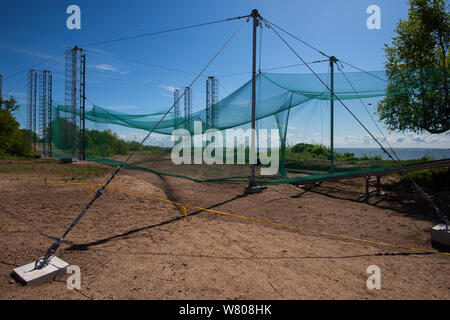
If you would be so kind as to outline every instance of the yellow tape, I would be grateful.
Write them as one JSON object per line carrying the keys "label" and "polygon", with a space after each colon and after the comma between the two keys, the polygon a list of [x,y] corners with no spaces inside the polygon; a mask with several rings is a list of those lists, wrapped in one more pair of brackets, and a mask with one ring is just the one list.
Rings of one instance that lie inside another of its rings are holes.
{"label": "yellow tape", "polygon": [[[87,186],[90,185],[90,183],[71,182],[59,181],[54,181],[46,180],[46,183],[61,184],[79,185],[83,185]],[[97,184],[92,184],[93,185],[99,185]]]}
{"label": "yellow tape", "polygon": [[[118,191],[150,199],[164,202],[174,204],[180,207],[180,210],[185,210],[181,212],[187,217],[186,207],[207,212],[215,213],[240,219],[255,222],[271,225],[288,229],[321,235],[323,236],[341,239],[382,246],[404,249],[410,251],[427,253],[450,256],[450,253],[442,252],[431,250],[414,248],[398,245],[390,244],[382,242],[363,239],[323,232],[310,229],[286,225],[266,220],[262,220],[257,218],[252,218],[224,212],[181,203],[165,199],[153,197],[147,195],[116,187],[108,186],[108,188]],[[84,185],[91,185],[102,186],[102,184],[76,183],[53,181],[47,181],[47,183],[69,184]]]}
{"label": "yellow tape", "polygon": [[185,206],[180,206],[179,208],[181,212],[181,215],[182,213],[185,217],[186,219],[187,215],[187,211]]}

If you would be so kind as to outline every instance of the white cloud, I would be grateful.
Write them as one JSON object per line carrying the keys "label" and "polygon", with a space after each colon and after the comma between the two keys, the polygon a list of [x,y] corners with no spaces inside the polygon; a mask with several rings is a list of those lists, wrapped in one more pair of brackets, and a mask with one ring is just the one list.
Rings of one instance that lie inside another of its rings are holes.
{"label": "white cloud", "polygon": [[[392,133],[385,136],[390,145],[395,148],[449,148],[450,144],[450,135],[444,134],[435,135],[426,133],[420,134],[408,132],[406,133]],[[355,135],[350,135],[340,136],[336,135],[334,138],[334,145],[338,148],[342,147],[353,148],[376,148],[380,146],[368,135],[363,135],[359,136]],[[288,134],[287,139],[289,144],[295,144],[300,142],[317,144],[322,143],[329,145],[330,141],[328,136],[323,138],[316,134],[311,134],[306,137],[299,135]],[[375,135],[376,139],[384,146],[388,148],[389,146],[383,136],[379,135]]]}
{"label": "white cloud", "polygon": [[[165,147],[169,147],[173,145],[173,142],[171,141],[171,137],[172,136],[155,133],[149,137],[145,143],[145,145],[155,145]],[[118,134],[119,138],[125,141],[136,141],[141,142],[146,135],[144,132],[144,134],[136,132],[131,132],[127,134]]]}
{"label": "white cloud", "polygon": [[161,88],[165,90],[170,92],[174,92],[174,91],[179,88],[169,85],[161,84],[156,87]]}
{"label": "white cloud", "polygon": [[98,64],[100,65],[95,65],[95,69],[96,68],[100,70],[109,71],[122,74],[126,74],[126,72],[122,71],[115,67],[108,64]]}
{"label": "white cloud", "polygon": [[144,137],[144,135],[136,132],[131,132],[128,134],[120,134],[118,135],[120,139],[127,141],[141,141]]}

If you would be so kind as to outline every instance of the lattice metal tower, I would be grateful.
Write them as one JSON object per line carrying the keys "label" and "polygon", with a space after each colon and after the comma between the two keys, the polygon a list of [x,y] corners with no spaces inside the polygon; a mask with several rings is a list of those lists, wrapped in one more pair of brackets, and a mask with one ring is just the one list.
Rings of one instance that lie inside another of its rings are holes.
{"label": "lattice metal tower", "polygon": [[0,98],[2,98],[2,76],[0,73]]}
{"label": "lattice metal tower", "polygon": [[176,89],[174,91],[174,128],[177,129],[178,129],[181,116],[180,112],[179,95],[179,91],[180,90]]}
{"label": "lattice metal tower", "polygon": [[184,109],[185,125],[185,129],[191,131],[193,130],[193,126],[191,122],[192,112],[192,90],[190,87],[186,87],[184,93]]}
{"label": "lattice metal tower", "polygon": [[86,141],[85,118],[85,102],[86,98],[85,94],[86,74],[86,56],[82,49],[75,47],[80,53],[80,75],[79,90],[80,97],[79,95],[80,101],[79,99],[80,107],[80,124],[81,136],[80,134],[81,140],[81,150],[80,155],[82,160],[86,160]]}
{"label": "lattice metal tower", "polygon": [[42,154],[48,156],[51,142],[51,139],[49,135],[49,128],[51,121],[51,113],[52,77],[50,70],[39,71],[39,92],[38,125],[38,129],[37,133],[40,140],[42,144]]}
{"label": "lattice metal tower", "polygon": [[27,101],[27,127],[29,138],[29,142],[35,152],[36,150],[36,108],[37,78],[37,74],[36,70],[30,69],[28,75]]}
{"label": "lattice metal tower", "polygon": [[52,157],[52,108],[53,100],[52,91],[53,93],[52,87],[53,83],[52,79],[52,75],[51,71],[47,71],[47,122],[48,120],[47,129],[47,136],[46,134],[48,149],[48,156]]}
{"label": "lattice metal tower", "polygon": [[70,110],[69,115],[66,119],[69,131],[67,136],[69,140],[65,143],[71,150],[72,158],[78,158],[77,133],[77,111],[80,105],[79,82],[79,52],[77,47],[72,48],[66,48],[65,57],[65,106]]}
{"label": "lattice metal tower", "polygon": [[38,119],[37,134],[42,143],[42,154],[46,156],[46,142],[45,144],[46,136],[46,128],[47,120],[46,122],[47,114],[47,85],[46,72],[44,71],[38,73],[39,82],[39,86],[38,93],[39,91],[38,102]]}
{"label": "lattice metal tower", "polygon": [[206,82],[206,120],[208,129],[211,128],[218,128],[218,109],[217,105],[218,99],[218,80],[213,76],[209,76]]}

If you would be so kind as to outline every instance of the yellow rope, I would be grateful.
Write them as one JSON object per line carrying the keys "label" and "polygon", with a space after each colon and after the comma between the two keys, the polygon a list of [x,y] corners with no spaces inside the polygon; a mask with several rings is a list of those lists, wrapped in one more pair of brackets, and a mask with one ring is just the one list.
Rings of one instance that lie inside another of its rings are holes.
{"label": "yellow rope", "polygon": [[[403,249],[410,251],[427,253],[450,256],[450,253],[436,251],[425,249],[420,249],[370,240],[362,239],[341,235],[318,231],[310,229],[292,226],[266,220],[263,220],[256,218],[247,217],[225,212],[204,208],[198,206],[186,204],[165,199],[153,197],[145,194],[140,193],[117,187],[108,186],[108,188],[137,196],[173,204],[178,206],[182,214],[187,218],[187,212],[186,208],[190,208],[207,212],[215,213],[240,219],[255,222],[271,225],[283,228],[315,234],[324,236],[370,244]],[[51,181],[46,180],[46,183],[81,185],[96,186],[102,186],[102,184],[82,183],[71,182]]]}
{"label": "yellow rope", "polygon": [[93,184],[89,184],[90,199],[91,202],[93,198]]}
{"label": "yellow rope", "polygon": [[180,207],[181,214],[183,214],[185,218],[189,215],[188,214],[185,206],[180,206],[179,209]]}

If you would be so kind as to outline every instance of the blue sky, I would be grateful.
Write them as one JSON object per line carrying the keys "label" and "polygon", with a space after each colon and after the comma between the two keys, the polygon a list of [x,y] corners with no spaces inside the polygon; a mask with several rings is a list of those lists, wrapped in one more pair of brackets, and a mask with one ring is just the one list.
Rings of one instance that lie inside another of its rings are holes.
{"label": "blue sky", "polygon": [[[63,52],[65,47],[84,44],[248,14],[256,7],[263,17],[281,26],[330,55],[334,55],[365,70],[382,70],[384,61],[384,43],[390,43],[398,19],[407,17],[407,0],[388,0],[252,1],[247,0],[171,1],[13,1],[0,2],[0,49],[0,73],[4,76],[3,93],[15,96],[22,106],[16,117],[24,124],[27,73],[14,74]],[[172,89],[186,86],[237,27],[242,22],[234,21],[161,35],[87,47],[87,102],[127,113],[146,113],[167,109],[173,100]],[[228,74],[251,71],[251,24],[247,23],[204,75],[215,75],[220,80],[219,95],[221,99],[249,80],[249,74],[234,76]],[[327,104],[297,112],[290,120],[288,138],[291,143],[304,141],[329,143],[328,130],[329,122]],[[363,130],[340,107],[336,107],[336,147],[373,147]],[[291,53],[270,30],[263,29],[263,39],[261,64],[263,69],[299,63],[298,58]],[[449,147],[449,136],[406,133],[389,133],[389,139],[396,147]],[[39,66],[38,69],[48,68],[54,72],[54,100],[61,103],[64,99],[64,61],[61,56]],[[67,30],[66,25],[66,7],[76,3],[81,9],[81,30]],[[381,30],[370,30],[366,27],[367,7],[374,4],[381,8]],[[194,87],[194,111],[204,108],[204,80],[200,79]],[[290,39],[306,61],[324,59],[318,53]],[[348,104],[374,132],[375,127],[359,103],[355,101]],[[111,57],[113,55],[182,70],[186,73],[167,70]],[[138,137],[144,133],[127,129],[116,129],[125,137]],[[277,72],[309,73],[305,66],[281,70]],[[312,65],[317,72],[328,72],[328,65],[324,63]],[[373,111],[376,99],[368,100]],[[354,71],[348,66],[344,71]]]}

